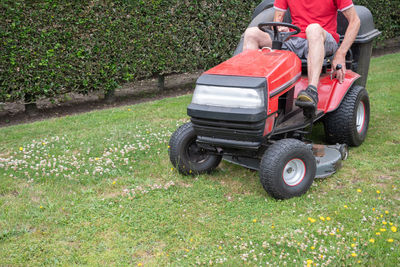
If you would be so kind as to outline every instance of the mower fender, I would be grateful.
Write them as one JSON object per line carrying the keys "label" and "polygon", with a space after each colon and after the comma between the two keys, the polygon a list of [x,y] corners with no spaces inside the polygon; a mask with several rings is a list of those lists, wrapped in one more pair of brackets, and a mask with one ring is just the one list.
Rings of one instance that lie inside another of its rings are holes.
{"label": "mower fender", "polygon": [[[331,112],[337,109],[350,88],[355,82],[355,81],[361,77],[360,75],[350,70],[347,70],[345,76],[344,82],[340,84],[336,78],[331,79],[330,74],[326,73],[321,75],[319,84],[318,89],[319,100],[318,105],[318,110],[325,112],[323,113]],[[308,82],[308,78],[304,75],[297,83],[295,89],[295,97],[297,97],[298,93],[302,90],[306,89]]]}
{"label": "mower fender", "polygon": [[327,89],[330,87],[331,94],[329,99],[325,99],[327,100],[325,104],[322,108],[325,113],[334,111],[338,108],[342,101],[344,97],[355,81],[361,77],[360,75],[350,70],[347,70],[343,83],[341,83],[336,79],[331,80],[330,75],[324,79],[321,83]]}

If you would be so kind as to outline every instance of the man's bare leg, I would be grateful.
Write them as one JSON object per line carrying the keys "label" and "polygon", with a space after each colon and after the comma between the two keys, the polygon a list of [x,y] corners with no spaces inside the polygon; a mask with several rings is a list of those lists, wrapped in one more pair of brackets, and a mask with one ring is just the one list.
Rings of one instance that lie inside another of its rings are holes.
{"label": "man's bare leg", "polygon": [[300,102],[297,104],[300,106],[309,106],[305,103],[313,104],[316,108],[318,101],[318,94],[317,89],[322,68],[323,62],[325,55],[325,47],[326,33],[324,29],[318,24],[310,24],[306,30],[306,34],[308,42],[308,56],[307,60],[308,74],[308,87],[304,90],[299,93],[297,98]]}
{"label": "man's bare leg", "polygon": [[308,59],[307,57],[308,71],[309,85],[318,86],[320,76],[325,55],[325,48],[324,44],[326,39],[326,33],[324,29],[318,24],[310,24],[306,30],[306,34],[308,42]]}
{"label": "man's bare leg", "polygon": [[248,50],[256,50],[261,48],[262,47],[270,47],[272,46],[272,42],[271,38],[269,34],[262,31],[256,27],[253,27],[249,28],[245,31],[243,47],[243,51]]}

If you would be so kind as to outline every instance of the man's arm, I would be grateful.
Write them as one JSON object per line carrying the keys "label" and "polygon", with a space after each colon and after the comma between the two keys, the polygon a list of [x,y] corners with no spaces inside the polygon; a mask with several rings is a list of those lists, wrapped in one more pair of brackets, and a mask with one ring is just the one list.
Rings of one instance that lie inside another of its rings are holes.
{"label": "man's arm", "polygon": [[[285,11],[277,10],[275,10],[274,17],[273,21],[276,22],[283,22],[285,13]],[[290,31],[288,27],[279,26],[278,29],[278,31],[283,32],[288,32]]]}
{"label": "man's arm", "polygon": [[273,21],[276,22],[283,22],[285,11],[277,10],[276,9],[274,13],[274,17]]}
{"label": "man's arm", "polygon": [[358,16],[354,7],[354,6],[347,9],[342,12],[348,21],[348,26],[342,43],[336,52],[335,56],[333,60],[332,65],[333,70],[335,70],[337,64],[342,64],[342,69],[337,71],[336,76],[341,84],[344,79],[344,75],[346,71],[345,57],[347,53],[354,41],[357,36],[360,26],[360,20]]}

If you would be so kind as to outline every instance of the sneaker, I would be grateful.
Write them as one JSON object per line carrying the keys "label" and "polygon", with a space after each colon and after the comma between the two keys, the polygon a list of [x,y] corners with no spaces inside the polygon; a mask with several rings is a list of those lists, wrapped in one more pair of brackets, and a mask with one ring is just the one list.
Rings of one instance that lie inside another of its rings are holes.
{"label": "sneaker", "polygon": [[311,105],[315,107],[317,107],[318,101],[318,94],[316,86],[310,85],[304,90],[300,91],[300,92],[297,97],[296,104],[297,105],[301,107],[303,106],[307,107]]}

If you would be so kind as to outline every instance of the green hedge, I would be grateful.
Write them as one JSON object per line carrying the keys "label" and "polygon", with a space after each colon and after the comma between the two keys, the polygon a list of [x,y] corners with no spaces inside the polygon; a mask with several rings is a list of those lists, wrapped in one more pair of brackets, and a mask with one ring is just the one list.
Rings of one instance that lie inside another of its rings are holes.
{"label": "green hedge", "polygon": [[400,36],[400,0],[353,0],[354,4],[366,6],[370,10],[372,14],[374,19],[375,27],[381,31],[382,35],[377,40],[383,40],[392,38]]}
{"label": "green hedge", "polygon": [[53,97],[71,91],[81,93],[102,89],[111,90],[126,82],[159,74],[186,72],[209,67],[227,58],[232,52],[251,15],[252,10],[258,2],[251,1],[227,0],[208,1],[150,0],[136,0],[60,1],[54,0],[40,1],[2,0],[0,6],[0,15],[4,21],[1,25],[0,80],[1,84],[0,101],[25,98],[26,101],[34,101],[37,96]]}
{"label": "green hedge", "polygon": [[[253,9],[260,1],[218,0],[114,0],[71,1],[51,0],[2,0],[0,4],[1,23],[0,28],[0,101],[10,101],[24,98],[26,102],[34,101],[38,97],[53,97],[70,92],[86,93],[98,90],[112,91],[123,83],[160,74],[179,73],[208,68],[230,57],[243,31],[249,22]],[[378,20],[376,24],[384,33],[385,38],[399,35],[399,1],[368,0],[356,2],[368,5]]]}

